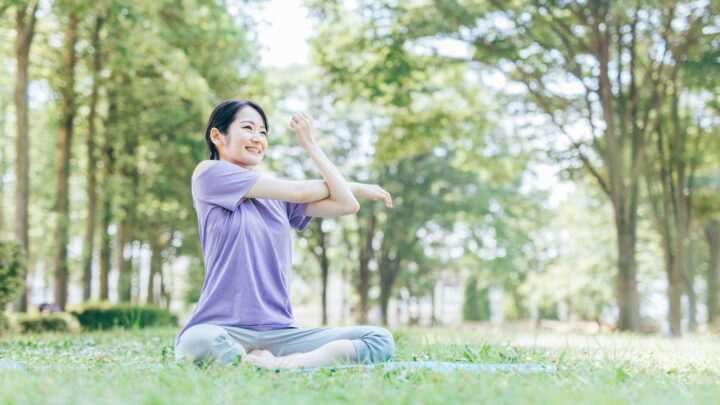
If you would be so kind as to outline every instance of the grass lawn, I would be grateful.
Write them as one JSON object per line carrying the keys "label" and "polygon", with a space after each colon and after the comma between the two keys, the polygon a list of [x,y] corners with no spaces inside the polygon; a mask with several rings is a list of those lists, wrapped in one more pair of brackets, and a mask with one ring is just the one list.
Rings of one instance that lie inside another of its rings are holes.
{"label": "grass lawn", "polygon": [[494,363],[531,363],[557,366],[557,372],[537,374],[456,372],[446,374],[424,370],[340,369],[335,371],[323,370],[313,373],[297,373],[257,370],[248,365],[201,368],[174,362],[172,343],[177,329],[119,330],[109,332],[7,336],[0,341],[0,361],[24,363],[28,367],[23,370],[0,370],[0,403],[15,404],[33,403],[114,404],[141,403],[330,403],[347,402],[367,404],[426,403],[587,403],[720,404],[720,338],[713,336],[688,337],[680,340],[634,335],[578,335],[503,333],[484,334],[470,329],[393,329],[397,348],[395,361],[425,360]]}

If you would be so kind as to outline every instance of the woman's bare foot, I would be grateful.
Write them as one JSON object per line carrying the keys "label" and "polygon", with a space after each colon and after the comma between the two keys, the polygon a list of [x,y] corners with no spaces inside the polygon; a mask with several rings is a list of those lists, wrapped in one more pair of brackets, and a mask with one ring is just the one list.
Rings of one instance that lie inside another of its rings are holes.
{"label": "woman's bare foot", "polygon": [[297,367],[296,362],[297,356],[303,353],[294,353],[289,355],[276,357],[277,367],[280,369],[291,369]]}
{"label": "woman's bare foot", "polygon": [[266,350],[256,349],[246,354],[244,358],[241,361],[241,363],[248,363],[253,365],[257,367],[269,369],[278,369],[278,362],[276,357],[270,352]]}

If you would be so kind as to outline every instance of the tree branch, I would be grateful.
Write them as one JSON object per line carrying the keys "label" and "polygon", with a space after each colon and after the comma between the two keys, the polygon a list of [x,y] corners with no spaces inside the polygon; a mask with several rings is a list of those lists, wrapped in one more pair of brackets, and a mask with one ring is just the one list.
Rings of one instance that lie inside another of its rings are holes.
{"label": "tree branch", "polygon": [[[545,113],[549,116],[554,125],[566,136],[577,153],[584,165],[597,180],[603,191],[610,197],[612,197],[611,190],[606,182],[581,148],[582,144],[574,140],[569,134],[563,124],[558,122],[555,117],[552,108],[547,103],[547,99],[537,91],[532,89],[526,81],[525,83],[530,93],[531,93]],[[519,68],[518,70],[526,75],[528,74]]]}

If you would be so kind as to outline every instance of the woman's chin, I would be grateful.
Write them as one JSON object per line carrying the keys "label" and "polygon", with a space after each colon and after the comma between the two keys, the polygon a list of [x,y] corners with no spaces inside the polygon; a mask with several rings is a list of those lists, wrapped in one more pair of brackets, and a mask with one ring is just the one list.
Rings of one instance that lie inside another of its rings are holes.
{"label": "woman's chin", "polygon": [[234,163],[242,167],[246,167],[256,166],[258,165],[262,162],[263,156],[258,156],[260,157],[245,157],[233,159],[233,163]]}

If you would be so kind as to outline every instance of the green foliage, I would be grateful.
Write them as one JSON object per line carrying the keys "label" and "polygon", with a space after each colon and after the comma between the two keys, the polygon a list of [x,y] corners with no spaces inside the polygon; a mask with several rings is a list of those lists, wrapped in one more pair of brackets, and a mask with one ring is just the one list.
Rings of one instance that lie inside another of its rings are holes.
{"label": "green foliage", "polygon": [[39,314],[22,315],[17,318],[17,322],[20,330],[23,333],[59,332],[68,332],[79,331],[80,327],[78,320],[68,313],[53,313],[46,316],[43,316]]}
{"label": "green foliage", "polygon": [[478,288],[478,282],[477,277],[470,277],[466,283],[463,307],[463,319],[467,321],[486,321],[490,319],[490,313],[489,288]]}
{"label": "green foliage", "polygon": [[6,333],[12,329],[12,325],[9,318],[2,312],[0,312],[0,336],[4,335]]}
{"label": "green foliage", "polygon": [[[579,188],[562,203],[558,209],[564,214],[555,218],[547,224],[547,232],[542,243],[549,249],[554,246],[558,248],[539,271],[528,272],[527,276],[519,290],[529,304],[538,308],[542,319],[557,319],[559,314],[557,304],[561,302],[567,303],[568,316],[585,320],[599,320],[603,314],[603,310],[611,306],[613,299],[613,283],[611,270],[616,260],[613,248],[614,236],[611,224],[604,220],[609,214],[610,207],[597,196],[591,198],[592,190]],[[644,276],[649,276],[642,267],[640,272]]]}
{"label": "green foliage", "polygon": [[92,330],[101,329],[108,329],[117,327],[122,328],[143,328],[153,326],[177,326],[177,316],[171,314],[167,310],[157,307],[126,304],[109,305],[105,303],[92,303],[84,306],[78,310],[71,312],[78,320],[83,328]]}
{"label": "green foliage", "polygon": [[26,266],[22,246],[16,242],[8,240],[0,240],[0,310],[2,310],[7,302],[12,299],[14,295],[18,292],[23,284],[22,278],[25,273]]}

